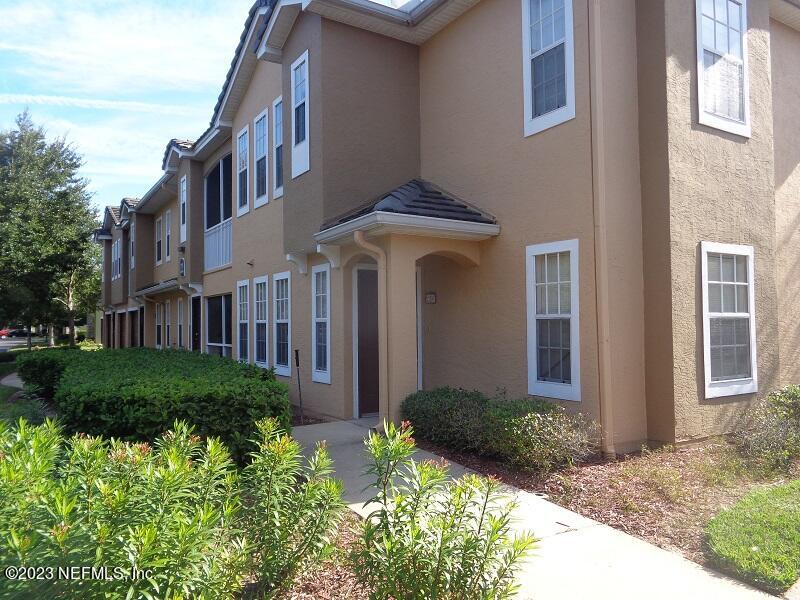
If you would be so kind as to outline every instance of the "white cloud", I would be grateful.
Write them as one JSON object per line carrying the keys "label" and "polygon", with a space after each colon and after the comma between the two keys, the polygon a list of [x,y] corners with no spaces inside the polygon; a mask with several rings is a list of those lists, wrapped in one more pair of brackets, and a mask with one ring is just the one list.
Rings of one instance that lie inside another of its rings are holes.
{"label": "white cloud", "polygon": [[26,94],[0,94],[0,104],[44,105],[92,109],[148,113],[153,114],[186,116],[190,114],[201,118],[211,112],[197,107],[192,107],[144,102],[132,101],[110,100],[61,96]]}

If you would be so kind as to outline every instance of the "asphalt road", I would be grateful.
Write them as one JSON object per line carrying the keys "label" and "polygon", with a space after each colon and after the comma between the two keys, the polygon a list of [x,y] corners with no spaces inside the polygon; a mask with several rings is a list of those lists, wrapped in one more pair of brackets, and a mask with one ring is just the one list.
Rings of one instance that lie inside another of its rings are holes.
{"label": "asphalt road", "polygon": [[[12,348],[21,347],[25,346],[27,343],[27,338],[9,338],[7,339],[0,339],[0,353],[5,352]],[[46,342],[45,337],[33,337],[32,340],[34,345]]]}

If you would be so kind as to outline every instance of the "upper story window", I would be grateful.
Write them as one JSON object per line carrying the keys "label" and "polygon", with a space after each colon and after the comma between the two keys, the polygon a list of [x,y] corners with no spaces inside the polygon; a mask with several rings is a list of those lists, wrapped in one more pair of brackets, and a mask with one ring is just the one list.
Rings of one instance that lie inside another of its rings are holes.
{"label": "upper story window", "polygon": [[237,139],[237,216],[241,216],[249,211],[248,180],[249,156],[249,131],[247,126],[239,133]]}
{"label": "upper story window", "polygon": [[255,193],[254,208],[264,205],[268,202],[268,163],[267,157],[268,135],[268,111],[266,110],[257,116],[254,122],[254,158],[255,162],[254,175],[254,187]]}
{"label": "upper story window", "polygon": [[748,246],[703,242],[701,246],[702,264],[704,360],[705,368],[705,395],[709,398],[757,392],[756,333],[754,297],[754,251],[752,246]]}
{"label": "upper story window", "polygon": [[135,223],[131,222],[129,230],[129,269],[134,271],[135,265]]}
{"label": "upper story window", "polygon": [[187,188],[187,180],[186,176],[183,176],[180,181],[179,197],[180,207],[180,242],[183,243],[187,241],[187,203],[188,199]]}
{"label": "upper story window", "polygon": [[309,73],[308,64],[308,49],[291,65],[292,117],[292,177],[295,178],[309,170],[309,101],[308,78]]}
{"label": "upper story window", "polygon": [[273,198],[282,197],[283,191],[283,110],[282,97],[278,97],[273,103]]}
{"label": "upper story window", "polygon": [[232,156],[228,155],[217,163],[213,169],[205,176],[206,230],[232,218]]}
{"label": "upper story window", "polygon": [[171,222],[172,224],[171,210],[167,210],[164,217],[165,223],[165,251],[166,261],[171,261]]}
{"label": "upper story window", "polygon": [[747,54],[747,0],[696,0],[697,20],[698,100],[700,123],[746,137],[750,136],[749,100]]}
{"label": "upper story window", "polygon": [[574,44],[572,0],[522,0],[523,26],[523,71],[524,93],[524,132],[526,136],[534,134],[569,120],[575,117],[574,68]]}
{"label": "upper story window", "polygon": [[112,281],[118,279],[121,275],[121,240],[117,238],[112,244],[112,261],[111,265],[112,273]]}
{"label": "upper story window", "polygon": [[155,251],[156,265],[161,264],[162,260],[162,220],[160,217],[155,220]]}

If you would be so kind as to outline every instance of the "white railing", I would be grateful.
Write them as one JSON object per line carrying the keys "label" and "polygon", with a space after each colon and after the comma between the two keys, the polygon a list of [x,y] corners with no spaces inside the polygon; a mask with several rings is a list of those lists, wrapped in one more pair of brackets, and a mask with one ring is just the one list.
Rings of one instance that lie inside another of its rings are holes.
{"label": "white railing", "polygon": [[204,267],[206,271],[220,267],[231,263],[232,247],[232,219],[227,220],[212,227],[205,232],[204,249]]}

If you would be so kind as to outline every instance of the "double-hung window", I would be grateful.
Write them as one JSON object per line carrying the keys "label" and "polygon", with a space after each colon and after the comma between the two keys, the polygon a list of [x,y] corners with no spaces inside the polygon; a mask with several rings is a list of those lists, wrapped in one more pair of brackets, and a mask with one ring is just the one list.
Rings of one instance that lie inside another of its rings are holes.
{"label": "double-hung window", "polygon": [[274,362],[275,372],[280,375],[291,376],[290,358],[291,338],[291,290],[290,281],[291,275],[289,271],[273,275],[273,294],[274,312],[273,316]]}
{"label": "double-hung window", "polygon": [[238,360],[242,362],[249,362],[249,280],[237,281],[237,307],[238,327],[237,331],[238,341]]}
{"label": "double-hung window", "polygon": [[750,137],[747,43],[747,0],[696,0],[699,123],[746,137]]}
{"label": "double-hung window", "polygon": [[246,214],[249,210],[248,181],[249,157],[249,130],[247,125],[240,132],[237,138],[237,217]]}
{"label": "double-hung window", "polygon": [[273,103],[273,199],[282,196],[283,192],[283,111],[282,97],[278,97]]}
{"label": "double-hung window", "polygon": [[131,222],[129,230],[129,269],[134,271],[135,267],[135,223]]}
{"label": "double-hung window", "polygon": [[308,51],[306,50],[291,66],[292,116],[292,178],[297,177],[309,170],[309,126]]}
{"label": "double-hung window", "polygon": [[232,353],[232,294],[208,297],[206,303],[206,352],[211,354],[230,357]]}
{"label": "double-hung window", "polygon": [[178,344],[177,344],[179,348],[184,348],[185,345],[184,340],[184,301],[180,297],[177,301],[177,316],[178,338]]}
{"label": "double-hung window", "polygon": [[187,180],[186,176],[183,176],[180,181],[180,243],[186,242],[187,238],[187,202],[188,198],[187,189]]}
{"label": "double-hung window", "polygon": [[167,299],[165,306],[165,335],[164,346],[169,348],[171,344],[171,301]]}
{"label": "double-hung window", "polygon": [[118,268],[119,240],[115,240],[112,244],[112,256],[111,261],[112,281],[116,280],[119,274],[118,272]]}
{"label": "double-hung window", "polygon": [[171,210],[167,210],[164,217],[165,221],[165,253],[166,261],[171,261],[171,225],[172,221],[171,214]]}
{"label": "double-hung window", "polygon": [[155,251],[156,265],[161,264],[162,260],[162,220],[160,217],[155,220]]}
{"label": "double-hung window", "polygon": [[254,188],[255,192],[254,209],[268,203],[268,161],[267,157],[268,135],[268,110],[265,110],[258,115],[254,121],[254,158],[255,162],[254,175]]}
{"label": "double-hung window", "polygon": [[160,303],[155,303],[155,346],[157,349],[161,349],[163,345],[162,333],[163,313],[163,305]]}
{"label": "double-hung window", "polygon": [[747,246],[701,242],[702,266],[704,363],[705,367],[705,396],[709,398],[758,392],[754,294],[754,251],[752,246]]}
{"label": "double-hung window", "polygon": [[268,316],[269,311],[268,300],[268,276],[253,278],[254,294],[254,312],[255,328],[254,351],[254,362],[258,365],[264,367],[268,367]]}
{"label": "double-hung window", "polygon": [[578,240],[567,241],[528,246],[526,250],[526,271],[528,358],[528,394],[574,401],[580,401],[579,289],[578,264]]}
{"label": "double-hung window", "polygon": [[522,0],[524,111],[524,134],[528,136],[562,123],[575,117],[573,12],[572,0]]}
{"label": "double-hung window", "polygon": [[312,380],[321,383],[331,383],[329,362],[330,358],[329,346],[330,342],[330,264],[325,264],[312,267]]}

